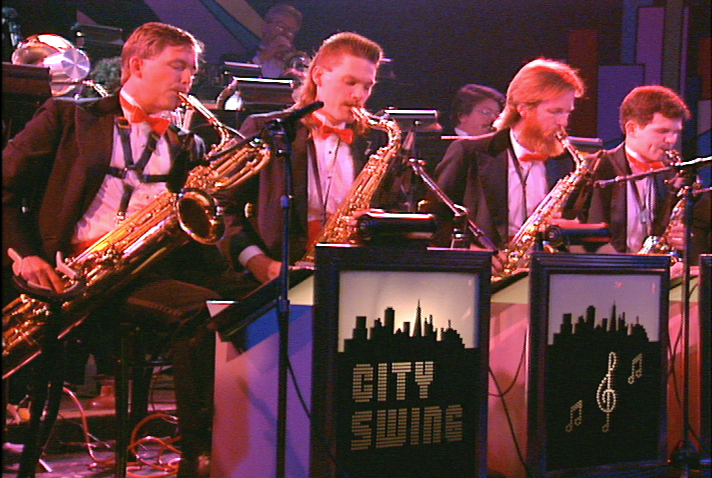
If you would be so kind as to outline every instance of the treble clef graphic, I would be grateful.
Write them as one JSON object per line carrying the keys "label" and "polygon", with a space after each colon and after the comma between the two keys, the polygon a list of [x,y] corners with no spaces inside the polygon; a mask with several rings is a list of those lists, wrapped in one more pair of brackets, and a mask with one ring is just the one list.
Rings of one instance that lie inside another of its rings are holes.
{"label": "treble clef graphic", "polygon": [[610,414],[615,410],[617,403],[617,393],[612,387],[613,373],[617,366],[618,360],[618,355],[614,352],[610,352],[608,359],[608,368],[605,376],[598,387],[596,395],[598,407],[606,414],[606,422],[602,428],[602,432],[608,432],[610,429]]}

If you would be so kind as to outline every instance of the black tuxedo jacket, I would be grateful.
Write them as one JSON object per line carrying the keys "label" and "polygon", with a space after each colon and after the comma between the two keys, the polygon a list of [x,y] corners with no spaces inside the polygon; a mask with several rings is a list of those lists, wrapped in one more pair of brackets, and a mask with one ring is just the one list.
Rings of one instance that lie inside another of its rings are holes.
{"label": "black tuxedo jacket", "polygon": [[[247,138],[259,136],[272,143],[274,157],[255,177],[221,200],[233,217],[232,225],[228,232],[229,251],[234,261],[240,252],[250,245],[259,245],[266,254],[276,260],[281,260],[284,231],[284,211],[281,198],[285,195],[285,159],[276,154],[273,141],[266,126],[267,122],[286,116],[288,112],[281,111],[248,116],[239,130]],[[294,136],[291,145],[292,185],[293,197],[291,202],[290,229],[290,262],[294,263],[303,257],[306,250],[308,235],[307,215],[308,203],[308,173],[309,151],[313,146],[308,127],[298,121],[294,130]],[[359,173],[371,156],[387,143],[387,136],[382,130],[370,129],[363,135],[356,135],[351,147],[355,176]],[[392,210],[400,208],[396,169],[397,165],[391,163],[387,174],[372,200],[372,206]],[[250,218],[245,215],[245,205],[253,212]]]}
{"label": "black tuxedo jacket", "polygon": [[[53,263],[57,250],[67,255],[76,224],[87,211],[109,170],[113,145],[113,134],[116,117],[122,114],[117,94],[108,97],[75,99],[57,97],[48,99],[21,131],[10,140],[3,151],[3,266],[11,263],[6,250],[11,247],[23,256],[38,255]],[[204,159],[204,142],[187,131],[173,125],[165,132],[173,164],[167,182],[177,189],[181,187],[190,169]],[[197,269],[210,265],[209,269],[225,267],[217,248],[190,243],[186,248],[191,250],[189,265]],[[196,260],[196,252],[203,260]]]}
{"label": "black tuxedo jacket", "polygon": [[[448,149],[442,161],[436,169],[436,182],[453,202],[466,208],[471,219],[499,249],[504,248],[508,240],[508,217],[509,213],[508,182],[508,152],[512,150],[509,128],[482,136],[475,139],[467,139],[455,140]],[[556,182],[574,169],[573,159],[567,153],[558,157],[548,159],[545,166],[548,188],[552,189]]]}

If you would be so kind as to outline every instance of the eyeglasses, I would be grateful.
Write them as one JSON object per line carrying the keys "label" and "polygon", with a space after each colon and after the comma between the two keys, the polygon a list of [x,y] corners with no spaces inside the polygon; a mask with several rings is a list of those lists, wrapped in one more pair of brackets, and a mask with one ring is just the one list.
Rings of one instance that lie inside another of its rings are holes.
{"label": "eyeglasses", "polygon": [[499,115],[499,112],[497,111],[486,109],[481,110],[477,109],[473,109],[473,111],[481,114],[485,116],[489,116],[496,117]]}

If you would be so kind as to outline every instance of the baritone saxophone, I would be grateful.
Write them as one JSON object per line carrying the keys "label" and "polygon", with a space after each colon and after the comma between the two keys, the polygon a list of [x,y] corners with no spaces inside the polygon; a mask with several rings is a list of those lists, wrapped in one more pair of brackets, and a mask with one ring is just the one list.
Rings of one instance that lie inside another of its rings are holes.
{"label": "baritone saxophone", "polygon": [[153,201],[126,219],[80,254],[68,259],[58,258],[57,272],[67,285],[66,289],[78,291],[69,298],[38,299],[39,295],[23,294],[3,308],[3,378],[7,378],[39,355],[49,319],[57,321],[52,324],[59,338],[64,337],[113,294],[137,277],[146,267],[192,240],[205,244],[213,244],[220,240],[225,231],[221,208],[213,197],[214,193],[236,187],[260,171],[271,158],[271,148],[258,138],[246,139],[236,131],[219,122],[209,110],[193,97],[180,94],[185,104],[204,116],[220,135],[220,141],[205,155],[203,163],[189,171],[183,189],[177,193],[166,189],[155,197]]}

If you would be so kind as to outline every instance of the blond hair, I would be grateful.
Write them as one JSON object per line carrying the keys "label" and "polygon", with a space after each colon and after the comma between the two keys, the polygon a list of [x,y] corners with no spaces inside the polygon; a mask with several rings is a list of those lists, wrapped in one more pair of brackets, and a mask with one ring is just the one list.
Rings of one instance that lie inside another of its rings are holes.
{"label": "blond hair", "polygon": [[[330,67],[339,63],[344,55],[349,55],[364,59],[376,65],[380,63],[383,57],[383,50],[377,43],[359,34],[352,32],[340,32],[331,36],[324,41],[311,61],[304,81],[297,93],[297,100],[294,108],[300,108],[313,103],[316,99],[317,87],[313,75],[314,68],[318,66],[325,66]],[[357,133],[364,131],[366,125],[361,125],[357,129]],[[307,118],[304,122],[308,124],[309,120]]]}
{"label": "blond hair", "polygon": [[585,92],[585,85],[575,69],[564,63],[555,60],[539,58],[528,63],[521,68],[510,82],[507,90],[505,108],[495,122],[493,126],[498,130],[511,127],[518,123],[521,117],[516,108],[520,105],[536,106],[542,102],[569,91],[573,91],[576,98],[582,97]]}
{"label": "blond hair", "polygon": [[193,48],[200,59],[204,50],[204,44],[189,32],[180,28],[160,22],[149,22],[140,26],[134,31],[123,45],[121,57],[121,85],[127,81],[130,75],[129,60],[134,57],[145,58],[151,58],[158,55],[168,46],[187,46]]}

